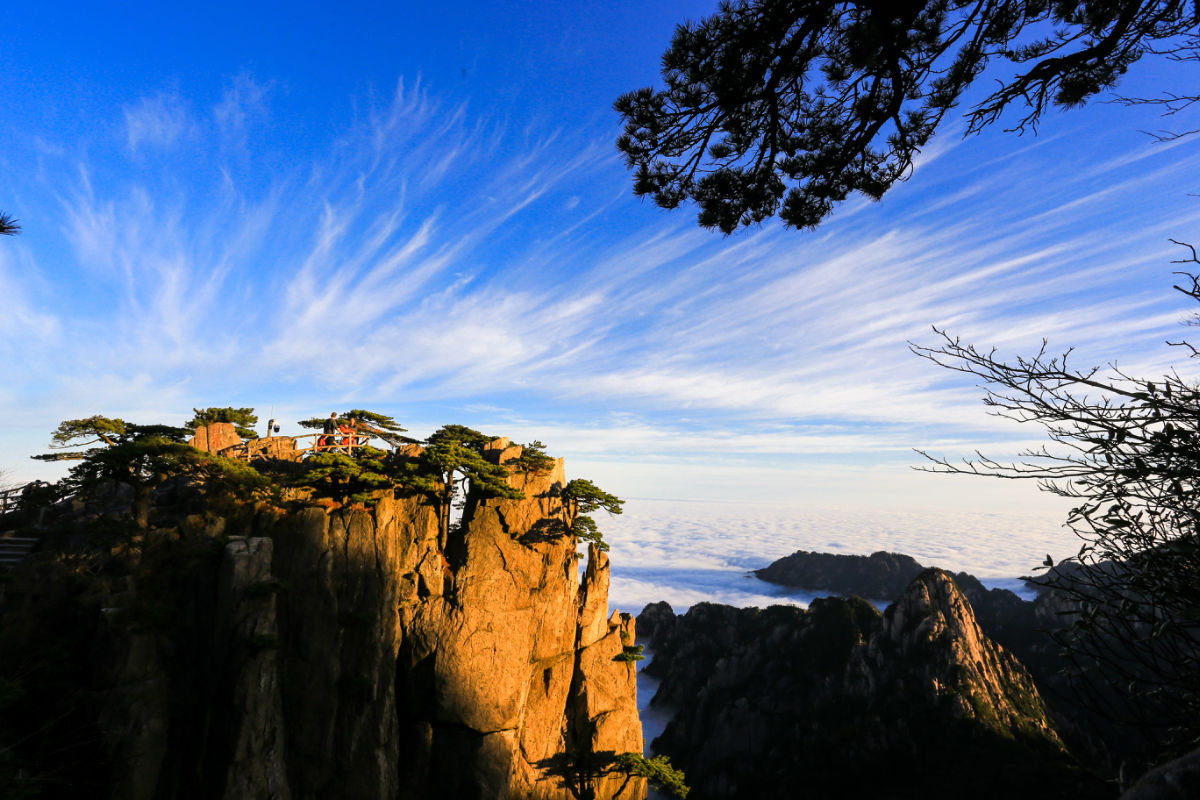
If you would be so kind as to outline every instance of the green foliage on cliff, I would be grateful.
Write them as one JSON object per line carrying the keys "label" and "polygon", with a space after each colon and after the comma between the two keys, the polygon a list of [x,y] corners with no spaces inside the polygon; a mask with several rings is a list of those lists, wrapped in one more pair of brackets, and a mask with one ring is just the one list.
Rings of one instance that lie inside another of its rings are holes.
{"label": "green foliage on cliff", "polygon": [[133,424],[120,419],[95,415],[87,418],[62,421],[52,436],[51,448],[87,448],[36,455],[39,460],[76,460],[82,462],[73,466],[54,494],[56,498],[111,479],[142,488],[151,487],[170,477],[185,474],[203,478],[238,493],[247,493],[269,485],[267,479],[247,464],[201,451],[182,443],[187,434],[187,429],[172,426]]}
{"label": "green foliage on cliff", "polygon": [[613,658],[616,661],[628,663],[634,663],[645,659],[644,652],[644,645],[625,645],[622,650],[623,651]]}
{"label": "green foliage on cliff", "polygon": [[570,505],[572,513],[588,513],[598,510],[604,510],[611,514],[621,514],[624,501],[616,496],[602,490],[591,481],[586,479],[573,479],[563,488],[562,495],[565,501]]}
{"label": "green foliage on cliff", "polygon": [[323,452],[310,456],[302,462],[303,472],[293,480],[298,485],[313,487],[320,494],[351,502],[363,503],[370,499],[369,492],[394,485],[393,471],[384,451],[368,446],[364,446],[356,449],[353,456],[331,452]]}
{"label": "green foliage on cliff", "polygon": [[459,492],[464,499],[469,492],[487,498],[523,499],[523,492],[508,485],[509,472],[506,467],[490,461],[484,456],[484,448],[496,438],[462,425],[445,425],[426,439],[426,445],[416,459],[405,464],[405,484],[410,488],[427,493],[438,505],[443,546],[449,537],[451,507]]}
{"label": "green foliage on cliff", "polygon": [[616,760],[616,768],[630,775],[647,778],[656,788],[682,800],[688,796],[691,788],[685,784],[686,777],[682,771],[674,768],[666,755],[659,755],[649,758],[630,752],[619,755]]}
{"label": "green foliage on cliff", "polygon": [[258,433],[252,429],[259,419],[252,408],[218,407],[211,407],[203,409],[193,409],[195,416],[184,425],[186,429],[193,432],[199,427],[214,423],[229,423],[233,424],[238,435],[245,439],[258,439]]}
{"label": "green foliage on cliff", "polygon": [[546,472],[554,467],[555,459],[545,452],[545,446],[539,439],[522,445],[522,452],[520,456],[509,462],[525,474]]}
{"label": "green foliage on cliff", "polygon": [[407,430],[398,423],[390,416],[363,409],[352,409],[343,415],[358,420],[360,432],[377,437],[393,446],[403,443],[411,443],[416,440],[400,435]]}
{"label": "green foliage on cliff", "polygon": [[88,418],[65,420],[52,432],[50,447],[53,452],[35,455],[31,458],[44,461],[80,460],[97,451],[93,449],[79,449],[101,444],[110,447],[137,442],[156,441],[181,442],[187,437],[187,429],[163,425],[141,425],[127,422],[119,418],[111,418],[100,415],[94,415]]}
{"label": "green foliage on cliff", "polygon": [[622,513],[623,500],[602,490],[591,481],[586,479],[573,479],[562,489],[561,496],[567,516],[571,521],[569,531],[581,541],[595,544],[599,550],[605,551],[609,549],[596,522],[588,513],[598,510],[605,510],[611,515],[617,515]]}
{"label": "green foliage on cliff", "polygon": [[593,544],[600,550],[606,552],[610,549],[608,543],[603,539],[603,535],[595,521],[592,517],[584,515],[575,518],[568,531],[580,541]]}
{"label": "green foliage on cliff", "polygon": [[115,480],[139,487],[153,486],[173,476],[186,474],[198,477],[239,494],[246,494],[269,485],[270,481],[248,464],[202,451],[157,435],[120,442],[112,447],[93,450],[83,454],[81,463],[73,467],[63,484],[68,491],[83,489],[106,480]]}
{"label": "green foliage on cliff", "polygon": [[94,415],[89,418],[64,420],[52,434],[52,448],[72,446],[83,446],[102,442],[108,445],[113,445],[127,434],[127,425],[123,419],[105,417],[101,415]]}
{"label": "green foliage on cliff", "polygon": [[[57,451],[35,457],[49,460],[70,459],[82,462],[46,496],[53,501],[108,480],[131,485],[142,493],[172,476],[186,475],[217,482],[242,497],[270,489],[278,500],[283,487],[309,487],[316,495],[345,503],[373,503],[380,490],[425,494],[437,505],[442,545],[449,541],[453,508],[463,508],[469,499],[524,499],[524,493],[509,483],[514,473],[543,474],[554,468],[555,459],[547,453],[543,443],[536,440],[523,445],[521,455],[498,464],[496,437],[462,425],[446,425],[431,434],[419,450],[387,451],[362,444],[351,453],[310,452],[298,462],[262,460],[249,463],[204,452],[183,443],[189,433],[205,423],[227,422],[236,426],[243,437],[254,433],[246,427],[258,421],[251,408],[210,407],[196,410],[185,427],[137,424],[100,415],[63,421],[52,435],[51,448]],[[554,530],[536,532],[543,539],[569,535],[604,550],[609,548],[590,512],[621,513],[623,501],[586,479],[575,479],[561,489],[562,517],[551,521]],[[350,409],[340,420],[355,419],[358,436],[369,435],[396,446],[418,442],[400,434],[405,430],[391,417],[364,409]],[[298,423],[304,427],[322,429],[327,420],[315,417]]]}

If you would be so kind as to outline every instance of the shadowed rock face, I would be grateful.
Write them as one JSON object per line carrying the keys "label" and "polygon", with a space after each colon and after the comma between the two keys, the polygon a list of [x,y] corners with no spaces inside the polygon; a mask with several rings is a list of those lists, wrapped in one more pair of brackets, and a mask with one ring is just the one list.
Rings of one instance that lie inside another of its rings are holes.
{"label": "shadowed rock face", "polygon": [[915,797],[919,795],[1005,797],[1028,795],[1032,785],[1050,796],[1103,796],[1103,788],[1076,770],[1051,725],[1036,687],[1020,662],[981,632],[968,601],[947,573],[927,569],[883,615],[861,599],[817,599],[807,611],[792,607],[740,609],[701,603],[667,624],[662,603],[647,608],[654,658],[647,671],[662,681],[653,703],[673,709],[676,715],[653,745],[687,773],[697,798],[788,796],[801,786],[805,797]]}
{"label": "shadowed rock face", "polygon": [[[1141,763],[1145,740],[1135,728],[1120,724],[1082,702],[1072,683],[1081,667],[1064,657],[1061,646],[1050,634],[1069,625],[1079,604],[1054,586],[1055,579],[1071,567],[1057,567],[1041,578],[1028,583],[1040,591],[1035,601],[1027,601],[1005,589],[987,589],[977,578],[965,572],[953,573],[953,579],[971,604],[980,627],[989,638],[1014,654],[1029,669],[1048,704],[1059,730],[1073,751],[1098,764],[1115,766],[1124,760]],[[755,572],[761,579],[810,591],[828,591],[845,596],[853,595],[880,600],[895,600],[924,567],[908,556],[880,551],[869,556],[832,554],[798,551]]]}
{"label": "shadowed rock face", "polygon": [[[761,580],[814,592],[824,592],[844,596],[856,596],[878,601],[890,602],[900,597],[910,584],[925,568],[908,555],[879,551],[868,556],[798,551],[754,572]],[[953,573],[954,580],[970,601],[980,624],[988,634],[1010,649],[1015,649],[1023,656],[1039,637],[1031,637],[1035,625],[1044,629],[1051,620],[1011,591],[1000,589],[989,590],[974,576],[964,572]]]}
{"label": "shadowed rock face", "polygon": [[[581,583],[572,539],[526,536],[537,522],[563,514],[555,490],[564,483],[561,460],[550,473],[511,476],[527,500],[469,501],[462,525],[443,551],[438,545],[437,513],[423,498],[381,496],[374,508],[221,506],[197,487],[174,482],[155,491],[145,532],[123,527],[119,508],[96,514],[84,502],[62,511],[23,580],[50,587],[40,594],[26,592],[0,609],[0,667],[23,649],[41,648],[50,628],[58,638],[45,647],[72,646],[61,683],[85,694],[68,721],[91,737],[66,756],[78,797],[151,798],[643,798],[646,781],[611,774],[606,767],[615,754],[642,749],[634,669],[614,659],[634,637],[633,619],[607,610],[609,559],[593,548]],[[66,724],[54,723],[45,737],[47,747],[69,739]],[[0,725],[26,709],[0,707]],[[104,548],[97,547],[99,528],[111,531]]]}
{"label": "shadowed rock face", "polygon": [[1121,800],[1193,800],[1200,795],[1200,747],[1151,771],[1140,779],[1137,783],[1121,796]]}

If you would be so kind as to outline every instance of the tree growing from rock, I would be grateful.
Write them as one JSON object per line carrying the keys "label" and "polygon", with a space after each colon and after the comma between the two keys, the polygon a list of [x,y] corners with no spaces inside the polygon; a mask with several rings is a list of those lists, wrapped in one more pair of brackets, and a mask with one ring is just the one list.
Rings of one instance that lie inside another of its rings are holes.
{"label": "tree growing from rock", "polygon": [[[911,174],[914,158],[991,62],[1008,62],[1017,71],[967,112],[967,133],[980,132],[1017,107],[1010,130],[1034,129],[1050,107],[1071,108],[1112,87],[1146,53],[1182,61],[1200,57],[1194,4],[1176,0],[1117,0],[1113,2],[1051,3],[1038,0],[928,0],[904,3],[848,2],[841,0],[728,0],[712,17],[680,26],[662,60],[663,89],[645,88],[624,94],[615,103],[625,125],[617,144],[634,176],[634,194],[652,197],[660,207],[674,208],[687,199],[698,204],[700,225],[728,233],[777,215],[789,226],[812,229],[853,192],[875,199]],[[1200,99],[1190,92],[1146,100],[1177,108]]]}
{"label": "tree growing from rock", "polygon": [[197,428],[214,423],[229,423],[233,424],[238,435],[244,439],[256,439],[260,437],[252,427],[259,421],[252,408],[219,407],[211,407],[203,409],[193,409],[194,417],[183,426],[189,431],[194,432]]}
{"label": "tree growing from rock", "polygon": [[638,753],[629,752],[618,755],[615,764],[616,768],[631,775],[647,778],[657,789],[680,800],[685,800],[691,789],[686,783],[686,777],[682,771],[673,767],[668,757],[662,754],[647,758]]}
{"label": "tree growing from rock", "polygon": [[488,461],[483,455],[484,447],[496,438],[462,425],[445,425],[430,436],[416,460],[407,464],[406,486],[425,492],[434,499],[438,507],[441,546],[445,548],[449,538],[452,510],[457,499],[464,501],[468,493],[477,493],[482,497],[500,497],[512,499],[523,499],[523,492],[508,485],[509,470],[505,467]]}
{"label": "tree growing from rock", "polygon": [[522,449],[521,455],[507,462],[526,474],[545,472],[554,467],[555,459],[547,454],[545,444],[538,440],[521,445]]}
{"label": "tree growing from rock", "polygon": [[564,514],[564,523],[571,534],[581,541],[595,544],[598,549],[606,552],[609,548],[591,513],[602,509],[612,515],[620,515],[623,510],[623,500],[602,490],[591,481],[586,479],[572,479],[561,491]]}
{"label": "tree growing from rock", "polygon": [[[50,448],[55,449],[86,447],[95,444],[103,444],[107,446],[113,446],[122,441],[127,434],[128,424],[120,418],[110,418],[100,415],[94,415],[87,418],[66,420],[60,423],[51,436]],[[41,454],[32,457],[41,460],[60,460],[64,458],[77,458],[81,456],[72,451],[68,454]]]}
{"label": "tree growing from rock", "polygon": [[35,455],[31,458],[44,461],[79,460],[98,450],[90,446],[103,444],[107,447],[115,447],[152,438],[158,438],[181,443],[187,434],[187,429],[162,425],[141,425],[127,422],[119,418],[111,418],[101,415],[94,415],[87,418],[64,420],[52,434],[50,447],[53,452]]}
{"label": "tree growing from rock", "polygon": [[402,435],[406,430],[390,416],[363,409],[352,409],[344,415],[359,420],[361,432],[378,438],[392,446],[409,443],[416,443],[417,440]]}
{"label": "tree growing from rock", "polygon": [[79,461],[59,484],[55,496],[65,496],[113,481],[131,486],[135,489],[135,522],[144,527],[147,523],[145,515],[151,489],[173,476],[190,473],[204,476],[213,484],[237,491],[252,491],[266,485],[266,479],[248,465],[199,450],[184,443],[189,430],[180,427],[161,425],[142,425],[94,414],[89,418],[64,420],[51,436],[53,452],[31,456],[36,459],[49,461],[70,460]]}
{"label": "tree growing from rock", "polygon": [[394,470],[388,464],[386,451],[367,446],[355,449],[353,456],[334,452],[324,452],[311,455],[302,462],[303,473],[295,479],[296,484],[313,487],[320,493],[334,497],[343,502],[370,503],[369,493],[374,490],[395,486]]}

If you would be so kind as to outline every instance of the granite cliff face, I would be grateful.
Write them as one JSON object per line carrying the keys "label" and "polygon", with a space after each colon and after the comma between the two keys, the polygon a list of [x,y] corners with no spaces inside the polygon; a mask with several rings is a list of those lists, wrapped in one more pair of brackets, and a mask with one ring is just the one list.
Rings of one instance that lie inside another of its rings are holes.
{"label": "granite cliff face", "polygon": [[1054,796],[1104,796],[1103,788],[1076,769],[1050,722],[1033,681],[1018,660],[982,633],[968,601],[950,576],[939,570],[926,570],[883,615],[863,600],[828,598],[814,601],[807,611],[787,606],[762,610],[700,604],[676,618],[663,603],[647,607],[638,621],[655,655],[646,671],[662,680],[653,703],[675,710],[675,717],[652,746],[686,772],[698,798],[786,796],[802,786],[806,797],[914,797],[924,795],[1000,797],[1030,795],[1030,786]]}
{"label": "granite cliff face", "polygon": [[45,524],[42,551],[7,585],[0,620],[0,665],[38,667],[23,679],[17,696],[0,696],[0,722],[32,729],[17,751],[26,778],[54,772],[44,796],[142,798],[643,798],[646,783],[608,770],[613,755],[642,749],[633,667],[614,659],[635,636],[632,618],[607,611],[609,559],[593,547],[581,582],[573,537],[534,535],[538,521],[562,516],[556,491],[565,483],[561,459],[548,472],[512,475],[510,482],[525,491],[525,500],[470,500],[444,549],[439,546],[436,510],[422,497],[380,493],[372,509],[282,497],[254,504],[227,501],[212,487],[173,478],[152,491],[141,527],[132,518],[133,493],[121,485],[57,508]]}

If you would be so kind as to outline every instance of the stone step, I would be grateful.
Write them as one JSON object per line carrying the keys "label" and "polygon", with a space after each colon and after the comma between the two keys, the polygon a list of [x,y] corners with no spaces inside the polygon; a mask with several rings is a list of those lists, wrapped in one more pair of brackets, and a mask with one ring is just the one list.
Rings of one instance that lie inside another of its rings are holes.
{"label": "stone step", "polygon": [[16,566],[28,556],[35,548],[39,540],[35,537],[0,536],[0,566],[11,567]]}

